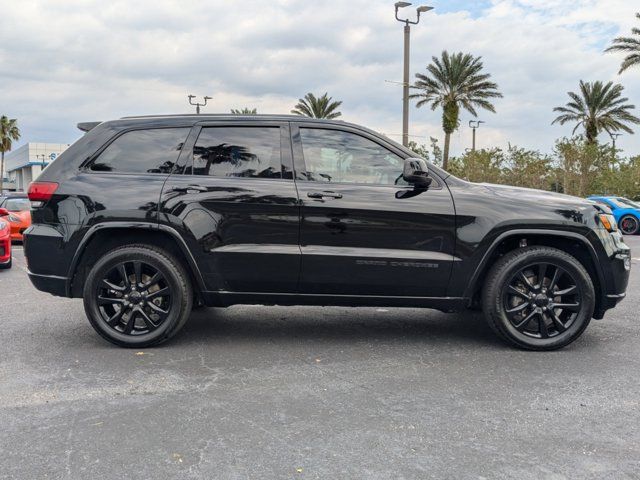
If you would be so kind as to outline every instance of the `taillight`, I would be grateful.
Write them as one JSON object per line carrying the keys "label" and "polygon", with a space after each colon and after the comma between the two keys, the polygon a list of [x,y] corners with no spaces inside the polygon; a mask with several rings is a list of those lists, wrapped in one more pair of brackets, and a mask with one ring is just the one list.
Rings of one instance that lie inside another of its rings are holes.
{"label": "taillight", "polygon": [[28,192],[28,197],[30,201],[35,202],[45,202],[51,199],[52,195],[54,194],[58,187],[58,183],[54,182],[33,182],[29,185]]}

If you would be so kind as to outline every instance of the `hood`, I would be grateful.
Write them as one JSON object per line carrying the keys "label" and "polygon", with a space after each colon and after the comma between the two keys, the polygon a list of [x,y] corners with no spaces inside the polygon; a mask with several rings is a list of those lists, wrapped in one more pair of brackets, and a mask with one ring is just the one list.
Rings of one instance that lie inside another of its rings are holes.
{"label": "hood", "polygon": [[31,215],[30,210],[26,210],[24,211],[20,211],[10,212],[11,216],[19,218],[22,223],[27,222],[25,223],[30,223],[31,219]]}
{"label": "hood", "polygon": [[596,206],[596,203],[590,200],[565,194],[535,189],[494,184],[483,183],[478,185],[484,187],[495,195],[506,198],[505,200],[530,203],[532,202],[541,203],[549,206],[582,208],[590,206]]}

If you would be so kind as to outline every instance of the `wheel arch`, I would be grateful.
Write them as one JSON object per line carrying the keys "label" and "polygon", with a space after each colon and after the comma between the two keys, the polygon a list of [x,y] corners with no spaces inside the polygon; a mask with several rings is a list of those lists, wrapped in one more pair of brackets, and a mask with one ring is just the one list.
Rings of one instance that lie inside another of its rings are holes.
{"label": "wheel arch", "polygon": [[152,245],[165,249],[179,259],[184,261],[195,289],[198,293],[206,290],[202,274],[189,248],[184,240],[176,230],[169,226],[140,222],[110,222],[95,225],[89,229],[81,241],[71,262],[66,289],[67,296],[75,298],[82,296],[82,288],[90,267],[100,256],[113,249],[123,245],[141,243]]}
{"label": "wheel arch", "polygon": [[476,302],[483,285],[485,277],[496,259],[505,254],[521,247],[521,242],[525,240],[526,246],[546,246],[559,249],[572,255],[586,268],[592,279],[596,293],[596,306],[595,313],[600,312],[600,307],[604,293],[605,275],[594,247],[583,235],[577,233],[558,230],[523,230],[505,232],[498,236],[492,243],[477,266],[468,285],[464,296],[470,299],[470,305]]}

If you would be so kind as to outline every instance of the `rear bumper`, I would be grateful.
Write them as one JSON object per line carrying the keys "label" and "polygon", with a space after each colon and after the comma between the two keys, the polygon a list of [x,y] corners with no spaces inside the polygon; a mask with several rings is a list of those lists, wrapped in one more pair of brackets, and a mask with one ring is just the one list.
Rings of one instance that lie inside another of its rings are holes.
{"label": "rear bumper", "polygon": [[25,232],[23,241],[25,257],[27,261],[28,275],[33,285],[39,290],[58,296],[66,297],[69,284],[68,277],[67,256],[63,248],[65,244],[64,229],[59,226],[42,224],[43,225],[33,225]]}
{"label": "rear bumper", "polygon": [[67,296],[66,289],[68,279],[65,277],[61,277],[50,275],[45,275],[35,274],[29,271],[28,274],[30,280],[37,290],[49,293],[55,296],[65,297]]}

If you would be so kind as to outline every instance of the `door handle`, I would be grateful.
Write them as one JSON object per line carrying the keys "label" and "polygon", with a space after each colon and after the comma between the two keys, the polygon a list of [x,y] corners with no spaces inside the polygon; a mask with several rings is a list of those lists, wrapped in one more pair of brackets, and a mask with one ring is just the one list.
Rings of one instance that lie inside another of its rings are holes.
{"label": "door handle", "polygon": [[323,192],[315,191],[311,191],[313,192],[308,192],[307,195],[310,198],[321,199],[326,197],[327,198],[332,198],[339,199],[343,197],[342,194],[330,191],[321,191]]}
{"label": "door handle", "polygon": [[197,185],[189,185],[185,187],[174,187],[170,189],[170,191],[175,192],[184,193],[188,193],[207,192],[209,188]]}

